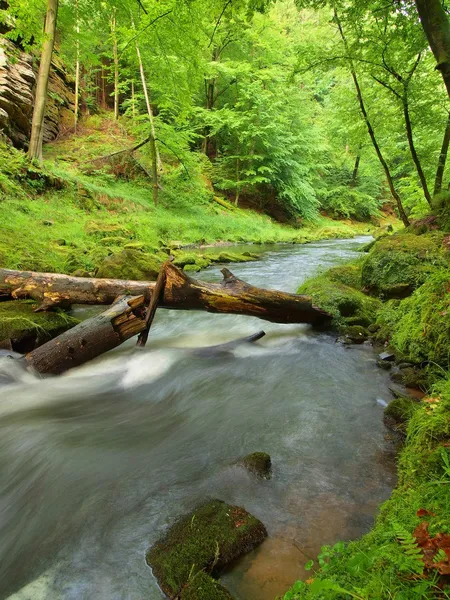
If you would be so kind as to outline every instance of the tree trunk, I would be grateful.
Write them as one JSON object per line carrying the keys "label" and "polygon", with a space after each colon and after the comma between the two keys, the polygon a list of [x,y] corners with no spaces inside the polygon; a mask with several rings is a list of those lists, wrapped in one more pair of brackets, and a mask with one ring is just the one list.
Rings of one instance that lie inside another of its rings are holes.
{"label": "tree trunk", "polygon": [[356,187],[357,183],[357,179],[361,157],[359,153],[356,157],[353,171],[352,175],[351,184],[352,187]]}
{"label": "tree trunk", "polygon": [[445,130],[440,153],[435,179],[434,190],[433,195],[435,196],[441,192],[443,179],[446,163],[448,151],[450,140],[450,113],[449,113]]}
{"label": "tree trunk", "polygon": [[31,160],[35,159],[42,163],[42,151],[44,124],[48,86],[55,37],[58,8],[58,0],[47,0],[47,9],[44,33],[44,39],[42,47],[33,112],[31,134],[28,155]]}
{"label": "tree trunk", "polygon": [[140,51],[138,44],[136,42],[136,49],[139,65],[141,78],[147,110],[149,118],[151,132],[150,145],[152,164],[152,180],[153,200],[156,207],[158,200],[158,192],[159,188],[158,183],[158,170],[160,169],[161,163],[156,141],[153,113],[150,101],[148,89]]}
{"label": "tree trunk", "polygon": [[[389,187],[392,196],[395,200],[397,205],[400,217],[405,227],[409,226],[409,220],[404,210],[400,197],[395,188],[392,176],[388,165],[381,151],[381,149],[378,143],[366,109],[362,93],[352,59],[349,58],[349,62],[350,70],[355,87],[361,112],[374,148],[381,165],[384,171]],[[337,11],[335,9],[334,15],[347,55],[350,57],[349,49]]]}
{"label": "tree trunk", "polygon": [[134,78],[131,82],[131,90],[132,108],[132,116],[134,122],[135,116],[135,95]]}
{"label": "tree trunk", "polygon": [[144,311],[144,296],[135,297],[125,296],[111,306],[101,314],[85,321],[29,353],[25,357],[26,361],[37,371],[44,374],[59,374],[69,369],[80,365],[116,347],[128,339],[140,333],[145,326]]}
{"label": "tree trunk", "polygon": [[442,0],[415,0],[416,5],[423,29],[428,40],[431,49],[437,62],[436,69],[440,71],[450,98],[450,22],[444,8]]}
{"label": "tree trunk", "polygon": [[78,0],[76,2],[76,58],[75,81],[75,95],[74,118],[74,133],[77,133],[78,118],[79,106],[79,99],[80,77],[80,56],[79,35],[80,31],[79,22],[79,17]]}
{"label": "tree trunk", "polygon": [[423,191],[425,197],[431,208],[432,204],[432,199],[428,187],[425,175],[422,168],[421,163],[416,150],[413,137],[412,125],[409,112],[409,107],[407,93],[407,87],[405,86],[402,100],[405,123],[408,142],[411,154]]}
{"label": "tree trunk", "polygon": [[113,38],[113,51],[114,73],[114,117],[117,121],[119,117],[119,66],[118,51],[116,29],[116,25],[115,8],[113,14],[111,25],[111,30]]}
{"label": "tree trunk", "polygon": [[[159,306],[163,308],[190,310],[205,310],[209,312],[220,313],[242,314],[280,323],[298,323],[325,324],[331,320],[331,315],[313,305],[311,297],[258,288],[238,279],[227,269],[222,269],[224,280],[220,283],[212,283],[191,279],[181,270],[169,263],[165,269],[166,280]],[[150,300],[156,284],[152,282],[74,277],[58,274],[27,272],[0,269],[0,293],[13,298],[30,298],[43,303],[37,310],[46,310],[59,306],[67,306],[73,304],[111,304],[121,294],[142,295],[147,304]]]}

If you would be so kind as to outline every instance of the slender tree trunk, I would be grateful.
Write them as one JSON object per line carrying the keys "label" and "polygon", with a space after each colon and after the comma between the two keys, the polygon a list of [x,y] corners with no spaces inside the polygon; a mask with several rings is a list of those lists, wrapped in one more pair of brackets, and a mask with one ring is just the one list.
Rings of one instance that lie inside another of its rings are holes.
{"label": "slender tree trunk", "polygon": [[443,179],[446,163],[449,145],[450,143],[450,113],[449,113],[445,130],[443,139],[437,168],[436,173],[434,186],[434,190],[433,194],[434,196],[441,192]]}
{"label": "slender tree trunk", "polygon": [[[240,189],[240,160],[237,156],[236,161],[236,191],[235,200],[235,204],[237,207],[239,203]],[[239,153],[239,148],[238,151]]]}
{"label": "slender tree trunk", "polygon": [[415,0],[416,5],[421,22],[423,28],[431,49],[437,62],[436,69],[440,71],[450,98],[450,22],[445,10],[442,0]]}
{"label": "slender tree trunk", "polygon": [[153,114],[143,66],[140,50],[138,45],[136,42],[136,49],[139,65],[141,78],[148,115],[149,116],[151,133],[150,144],[152,163],[152,179],[153,199],[155,206],[158,204],[158,168],[160,163],[160,159],[156,143],[156,139]]}
{"label": "slender tree trunk", "polygon": [[432,206],[432,199],[428,187],[425,175],[422,168],[421,163],[416,150],[413,137],[412,124],[410,118],[407,87],[405,86],[402,100],[404,117],[405,121],[407,137],[411,155],[419,177],[425,198],[430,206]]}
{"label": "slender tree trunk", "polygon": [[132,116],[134,122],[135,116],[135,93],[134,78],[131,82],[131,90],[132,108]]}
{"label": "slender tree trunk", "polygon": [[42,148],[44,128],[44,123],[49,77],[55,37],[58,8],[58,0],[48,0],[43,42],[34,105],[30,143],[28,153],[30,160],[36,159],[42,163]]}
{"label": "slender tree trunk", "polygon": [[101,71],[101,105],[104,110],[107,109],[106,88],[105,80],[106,82],[104,67],[103,63],[102,62]]}
{"label": "slender tree trunk", "polygon": [[359,153],[358,153],[356,157],[353,171],[352,175],[351,184],[352,187],[355,187],[357,183],[357,179],[361,157]]}
{"label": "slender tree trunk", "polygon": [[76,2],[76,59],[75,82],[75,96],[74,119],[74,133],[77,133],[78,118],[79,106],[79,100],[80,78],[80,57],[79,36],[80,30],[79,23],[79,19],[78,0]]}
{"label": "slender tree trunk", "polygon": [[111,23],[111,28],[113,39],[113,50],[114,72],[114,116],[115,120],[118,120],[119,114],[119,66],[118,51],[116,29],[116,25],[115,8],[114,11]]}
{"label": "slender tree trunk", "polygon": [[[398,192],[396,191],[392,176],[388,165],[383,155],[380,147],[378,143],[366,109],[362,93],[354,66],[353,61],[349,57],[349,64],[350,70],[355,87],[361,112],[374,148],[381,165],[384,171],[389,187],[392,196],[395,200],[397,205],[400,217],[405,227],[409,226],[409,220],[406,214]],[[334,10],[334,14],[347,55],[350,56],[348,46],[339,17],[336,10]]]}

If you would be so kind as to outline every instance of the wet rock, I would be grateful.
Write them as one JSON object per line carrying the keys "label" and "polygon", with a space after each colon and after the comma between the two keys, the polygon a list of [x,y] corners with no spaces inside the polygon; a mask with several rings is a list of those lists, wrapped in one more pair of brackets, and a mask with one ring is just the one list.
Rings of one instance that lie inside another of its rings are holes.
{"label": "wet rock", "polygon": [[377,363],[377,366],[385,370],[390,370],[392,367],[392,362],[386,361],[379,359],[378,358],[376,365]]}
{"label": "wet rock", "polygon": [[376,323],[373,323],[369,325],[368,328],[369,333],[376,333],[381,329],[381,325]]}
{"label": "wet rock", "polygon": [[387,406],[384,411],[384,422],[387,427],[398,433],[406,434],[407,423],[419,405],[417,401],[407,397],[398,397]]}
{"label": "wet rock", "polygon": [[342,332],[344,339],[344,343],[361,344],[368,339],[368,335],[367,331],[364,327],[357,325],[354,325],[343,328]]}
{"label": "wet rock", "polygon": [[190,513],[173,524],[164,536],[147,552],[146,560],[164,593],[173,598],[201,571],[208,573],[217,574],[230,562],[250,551],[265,539],[267,532],[263,524],[244,509],[236,506],[229,505],[219,500],[213,500],[199,506]]}
{"label": "wet rock", "polygon": [[387,352],[383,352],[378,355],[380,360],[383,361],[387,361],[391,362],[395,361],[395,356],[393,353]]}
{"label": "wet rock", "polygon": [[195,575],[183,589],[179,595],[179,600],[234,600],[226,588],[221,585],[202,570]]}
{"label": "wet rock", "polygon": [[272,468],[270,455],[264,452],[254,452],[243,458],[244,459],[239,460],[237,464],[244,467],[250,472],[262,479],[270,479],[272,474],[271,469]]}
{"label": "wet rock", "polygon": [[391,379],[394,383],[398,383],[406,387],[417,389],[424,389],[427,384],[427,378],[426,374],[423,370],[412,367],[408,367],[401,369],[399,367],[390,375]]}

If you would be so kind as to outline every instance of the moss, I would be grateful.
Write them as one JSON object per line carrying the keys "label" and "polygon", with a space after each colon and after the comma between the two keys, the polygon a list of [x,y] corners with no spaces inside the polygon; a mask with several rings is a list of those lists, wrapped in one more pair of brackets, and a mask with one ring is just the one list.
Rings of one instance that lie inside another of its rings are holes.
{"label": "moss", "polygon": [[367,330],[363,327],[359,325],[352,325],[346,326],[341,328],[341,332],[345,337],[346,341],[353,343],[358,343],[356,344],[362,343],[368,339],[368,334]]}
{"label": "moss", "polygon": [[248,455],[242,459],[236,463],[244,467],[249,471],[257,476],[262,479],[271,479],[271,458],[269,454],[262,452],[255,452]]}
{"label": "moss", "polygon": [[234,600],[226,588],[221,585],[215,580],[203,571],[200,571],[193,577],[179,595],[179,600]]}
{"label": "moss", "polygon": [[327,275],[331,281],[343,284],[350,287],[357,289],[361,289],[361,264],[347,264],[331,268],[327,271]]}
{"label": "moss", "polygon": [[362,286],[371,293],[385,299],[390,298],[403,298],[409,295],[418,287],[423,284],[428,276],[437,268],[448,265],[443,253],[442,248],[443,233],[434,232],[420,236],[409,233],[399,233],[379,240],[372,249],[364,261],[362,268]]}
{"label": "moss", "polygon": [[163,259],[162,257],[142,252],[138,250],[130,249],[125,249],[120,252],[110,255],[103,260],[96,271],[96,277],[103,278],[110,278],[136,280],[153,280],[157,278]]}
{"label": "moss", "polygon": [[400,301],[392,301],[385,304],[379,313],[377,321],[381,328],[377,336],[380,341],[389,340],[396,352],[401,354],[413,362],[432,361],[447,369],[450,361],[450,269],[445,268],[435,271],[421,287],[415,291],[411,297]]}
{"label": "moss", "polygon": [[233,560],[251,550],[267,536],[266,529],[260,521],[241,508],[229,505],[219,500],[213,500],[200,506],[171,526],[164,537],[160,540],[148,551],[146,559],[163,591],[170,597],[174,597],[196,573],[202,570],[217,572]]}
{"label": "moss", "polygon": [[38,304],[31,300],[15,300],[0,303],[0,342],[11,340],[12,349],[21,352],[27,352],[40,345],[79,323],[79,321],[61,311],[55,312],[33,312]]}
{"label": "moss", "polygon": [[393,400],[384,410],[384,421],[387,426],[395,430],[406,434],[406,425],[416,410],[419,406],[419,402],[407,397],[400,397]]}
{"label": "moss", "polygon": [[334,269],[325,273],[302,284],[296,293],[311,295],[314,304],[327,311],[333,316],[334,324],[339,327],[345,325],[355,325],[368,326],[376,320],[376,314],[382,303],[378,300],[368,296],[359,290],[339,282],[339,277],[344,276],[347,281],[355,281],[356,277],[354,271],[351,274]]}

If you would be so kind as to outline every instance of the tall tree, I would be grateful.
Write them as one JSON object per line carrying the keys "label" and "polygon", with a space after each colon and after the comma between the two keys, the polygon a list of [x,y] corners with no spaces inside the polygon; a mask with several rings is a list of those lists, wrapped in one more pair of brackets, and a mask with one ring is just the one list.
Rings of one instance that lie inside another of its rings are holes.
{"label": "tall tree", "polygon": [[36,159],[42,163],[42,150],[44,127],[44,122],[48,87],[51,64],[55,39],[58,9],[58,0],[48,0],[44,32],[44,38],[42,48],[36,89],[32,123],[31,135],[28,154],[31,160]]}

